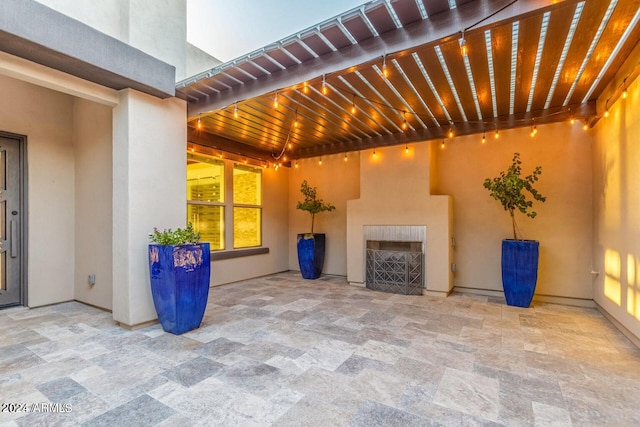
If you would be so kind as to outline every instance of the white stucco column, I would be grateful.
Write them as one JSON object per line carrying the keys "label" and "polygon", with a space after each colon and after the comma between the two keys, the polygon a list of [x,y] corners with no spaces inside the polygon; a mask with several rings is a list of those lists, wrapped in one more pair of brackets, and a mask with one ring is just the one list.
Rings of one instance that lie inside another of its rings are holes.
{"label": "white stucco column", "polygon": [[163,100],[129,89],[119,91],[120,101],[113,111],[113,318],[124,326],[135,326],[157,318],[153,304],[150,289],[147,254],[148,235],[154,227],[163,228],[184,227],[186,219],[186,102],[176,98]]}

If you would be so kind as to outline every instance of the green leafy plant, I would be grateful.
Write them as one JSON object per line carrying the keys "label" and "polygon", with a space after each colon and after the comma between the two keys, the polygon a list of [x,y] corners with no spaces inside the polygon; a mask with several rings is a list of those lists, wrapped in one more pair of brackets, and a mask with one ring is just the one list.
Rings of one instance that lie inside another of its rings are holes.
{"label": "green leafy plant", "polygon": [[325,211],[332,211],[336,208],[329,203],[325,203],[322,199],[317,198],[317,187],[310,187],[305,179],[301,184],[301,192],[304,196],[304,201],[298,201],[296,208],[311,213],[311,234],[313,234],[314,224],[314,219],[316,214]]}
{"label": "green leafy plant", "polygon": [[529,192],[535,201],[545,202],[546,198],[533,188],[533,184],[537,182],[542,172],[541,166],[537,166],[532,173],[523,178],[521,165],[520,154],[516,152],[513,157],[512,164],[505,173],[503,170],[498,177],[485,179],[483,186],[490,191],[490,196],[500,202],[505,210],[508,211],[511,218],[514,237],[515,240],[523,240],[517,225],[514,212],[519,211],[531,218],[535,218],[537,213],[531,210],[534,201],[527,199],[525,192]]}
{"label": "green leafy plant", "polygon": [[170,229],[165,229],[161,231],[154,227],[153,232],[148,235],[152,243],[158,244],[163,246],[174,245],[195,244],[200,241],[200,233],[194,232],[193,225],[190,221],[184,229],[178,228],[174,230]]}

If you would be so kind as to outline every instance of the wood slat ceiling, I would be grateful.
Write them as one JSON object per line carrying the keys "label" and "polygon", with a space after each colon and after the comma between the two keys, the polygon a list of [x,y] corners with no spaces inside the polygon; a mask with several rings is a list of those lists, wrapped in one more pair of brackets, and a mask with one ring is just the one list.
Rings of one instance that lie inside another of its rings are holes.
{"label": "wood slat ceiling", "polygon": [[[640,38],[638,19],[640,0],[518,0],[456,0],[376,0],[265,48],[179,84],[177,91],[189,104],[189,141],[270,161],[284,153],[292,159],[444,137],[450,130],[460,135],[576,118],[591,121],[596,114],[595,101]],[[403,42],[402,50],[386,52],[384,45]],[[466,57],[462,54],[459,43],[463,31],[468,53]],[[288,83],[273,90],[279,80]],[[242,93],[252,93],[251,97],[239,98]]]}

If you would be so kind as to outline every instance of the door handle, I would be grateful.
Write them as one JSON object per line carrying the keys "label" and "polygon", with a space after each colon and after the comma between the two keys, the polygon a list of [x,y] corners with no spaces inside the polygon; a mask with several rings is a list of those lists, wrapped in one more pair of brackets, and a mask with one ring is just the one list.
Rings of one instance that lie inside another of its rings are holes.
{"label": "door handle", "polygon": [[17,229],[17,225],[16,221],[12,220],[10,222],[10,238],[11,236],[10,245],[10,254],[12,258],[14,258],[18,257],[18,249],[17,234],[18,236]]}

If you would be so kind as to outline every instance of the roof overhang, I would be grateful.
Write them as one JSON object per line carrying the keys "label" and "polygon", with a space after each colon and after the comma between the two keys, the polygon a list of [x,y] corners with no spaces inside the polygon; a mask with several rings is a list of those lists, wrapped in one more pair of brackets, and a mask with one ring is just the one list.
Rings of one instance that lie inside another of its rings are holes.
{"label": "roof overhang", "polygon": [[3,0],[0,4],[0,50],[16,56],[115,90],[130,88],[161,98],[175,97],[175,67],[157,59],[129,45],[98,31],[93,28],[32,0]]}

